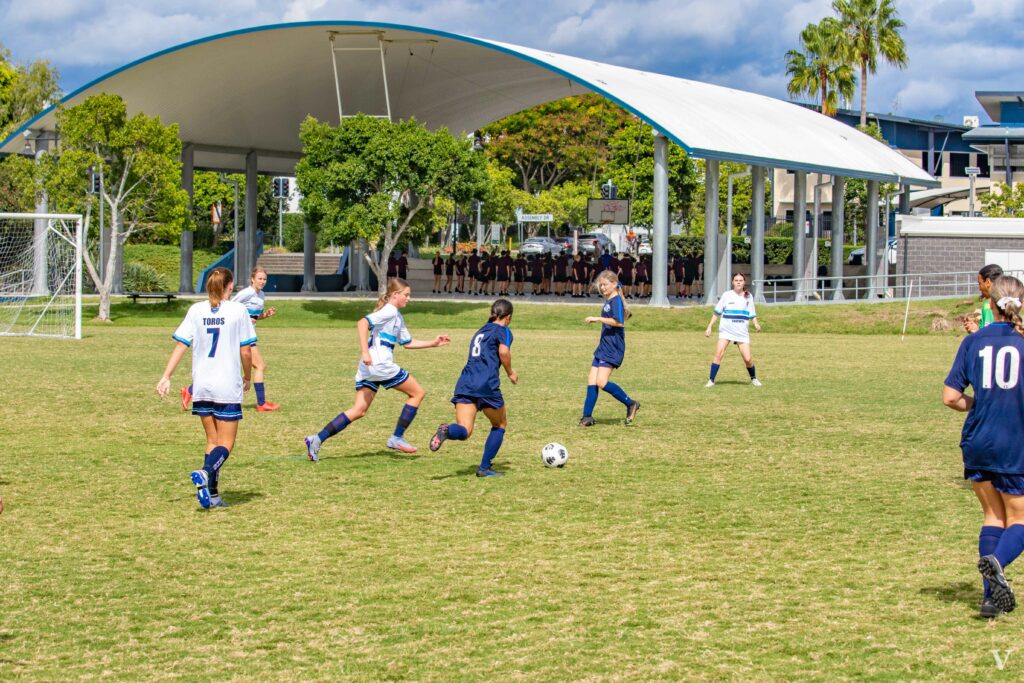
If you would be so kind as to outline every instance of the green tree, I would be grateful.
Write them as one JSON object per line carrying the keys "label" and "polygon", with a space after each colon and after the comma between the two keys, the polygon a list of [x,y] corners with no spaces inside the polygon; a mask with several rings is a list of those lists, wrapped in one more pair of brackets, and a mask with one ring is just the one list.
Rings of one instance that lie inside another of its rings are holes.
{"label": "green tree", "polygon": [[487,154],[515,172],[522,190],[533,193],[548,189],[568,180],[595,179],[602,171],[608,156],[608,141],[613,134],[628,123],[630,116],[619,106],[597,95],[588,94],[566,98],[534,107],[501,119],[483,129],[489,138],[486,148]]}
{"label": "green tree", "polygon": [[445,128],[431,132],[414,119],[396,122],[361,115],[344,119],[337,128],[309,117],[300,126],[303,156],[296,168],[296,177],[302,193],[301,208],[314,228],[344,242],[363,237],[373,246],[366,260],[377,277],[381,293],[386,287],[386,261],[392,250],[408,231],[428,230],[435,225],[430,214],[436,197],[448,197],[458,204],[484,195],[487,188],[486,159],[474,152],[468,140],[455,138]]}
{"label": "green tree", "polygon": [[10,62],[10,53],[0,44],[0,140],[5,139],[19,126],[60,98],[59,73],[45,60],[38,60],[28,65],[15,65]]}
{"label": "green tree", "polygon": [[1013,217],[1024,216],[1024,183],[1018,183],[1012,188],[1005,183],[997,183],[982,200],[983,215],[987,217]]}
{"label": "green tree", "polygon": [[840,22],[834,18],[829,17],[816,24],[809,24],[801,33],[800,39],[802,51],[790,50],[786,53],[786,74],[791,77],[787,87],[790,96],[808,95],[819,99],[821,112],[828,116],[834,116],[840,96],[845,100],[852,99],[855,85],[853,71],[849,63],[849,45]]}
{"label": "green tree", "polygon": [[34,164],[32,159],[15,154],[0,161],[0,212],[30,212],[34,210],[36,187],[34,175]]}
{"label": "green tree", "polygon": [[[56,209],[84,213],[84,230],[88,235],[91,216],[99,200],[111,215],[109,251],[102,279],[88,248],[85,254],[85,264],[100,296],[99,320],[109,320],[111,293],[116,253],[131,235],[163,225],[180,232],[187,220],[188,195],[181,187],[181,145],[176,124],[163,125],[158,117],[148,117],[141,113],[128,117],[124,101],[118,95],[101,94],[90,97],[76,107],[58,109],[57,120],[61,137],[60,153],[46,156],[40,167],[41,179]],[[90,169],[102,176],[103,192],[98,197],[89,193]]]}
{"label": "green tree", "polygon": [[832,7],[839,17],[848,41],[848,47],[860,69],[860,126],[867,125],[867,73],[876,73],[879,57],[898,68],[906,68],[908,61],[906,45],[900,33],[905,24],[899,17],[893,0],[833,0]]}

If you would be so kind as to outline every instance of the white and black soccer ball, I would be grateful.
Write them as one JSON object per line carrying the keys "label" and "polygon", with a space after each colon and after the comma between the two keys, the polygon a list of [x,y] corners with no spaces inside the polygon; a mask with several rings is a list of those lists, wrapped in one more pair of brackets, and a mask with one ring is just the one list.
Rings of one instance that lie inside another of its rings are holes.
{"label": "white and black soccer ball", "polygon": [[541,455],[542,461],[545,466],[551,468],[560,468],[564,467],[568,459],[568,452],[565,446],[556,442],[552,442],[543,447]]}

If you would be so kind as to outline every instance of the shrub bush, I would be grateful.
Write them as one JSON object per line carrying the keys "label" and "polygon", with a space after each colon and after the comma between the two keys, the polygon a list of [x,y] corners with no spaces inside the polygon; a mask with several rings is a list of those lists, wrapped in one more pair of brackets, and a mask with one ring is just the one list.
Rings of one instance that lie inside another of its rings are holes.
{"label": "shrub bush", "polygon": [[123,287],[126,292],[159,292],[168,291],[169,287],[164,277],[154,268],[143,263],[134,261],[125,263],[123,275]]}

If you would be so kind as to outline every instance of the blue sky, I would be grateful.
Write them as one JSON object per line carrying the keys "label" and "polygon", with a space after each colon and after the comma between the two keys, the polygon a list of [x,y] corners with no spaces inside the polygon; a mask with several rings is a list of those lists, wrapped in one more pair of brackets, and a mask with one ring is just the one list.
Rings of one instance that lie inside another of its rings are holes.
{"label": "blue sky", "polygon": [[[336,19],[380,21],[427,27],[565,53],[786,98],[784,53],[797,45],[801,28],[830,14],[830,0],[441,0],[433,3],[420,0],[293,0],[275,3],[268,0],[174,0],[122,2],[105,0],[0,0],[0,40],[20,63],[46,57],[60,69],[64,91],[70,91],[123,64],[179,43],[234,29],[281,22]],[[910,55],[910,68],[900,71],[884,65],[868,82],[868,110],[959,123],[966,113],[987,118],[973,96],[974,90],[1024,90],[1024,0],[895,0],[907,27],[904,33]]]}

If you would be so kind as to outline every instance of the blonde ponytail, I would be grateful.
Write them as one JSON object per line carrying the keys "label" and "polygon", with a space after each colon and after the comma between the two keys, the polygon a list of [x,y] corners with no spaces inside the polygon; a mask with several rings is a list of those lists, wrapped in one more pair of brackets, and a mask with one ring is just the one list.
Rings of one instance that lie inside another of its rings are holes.
{"label": "blonde ponytail", "polygon": [[408,282],[402,278],[392,277],[394,278],[389,278],[385,292],[378,298],[374,311],[380,310],[385,305],[388,303],[391,295],[409,286]]}

